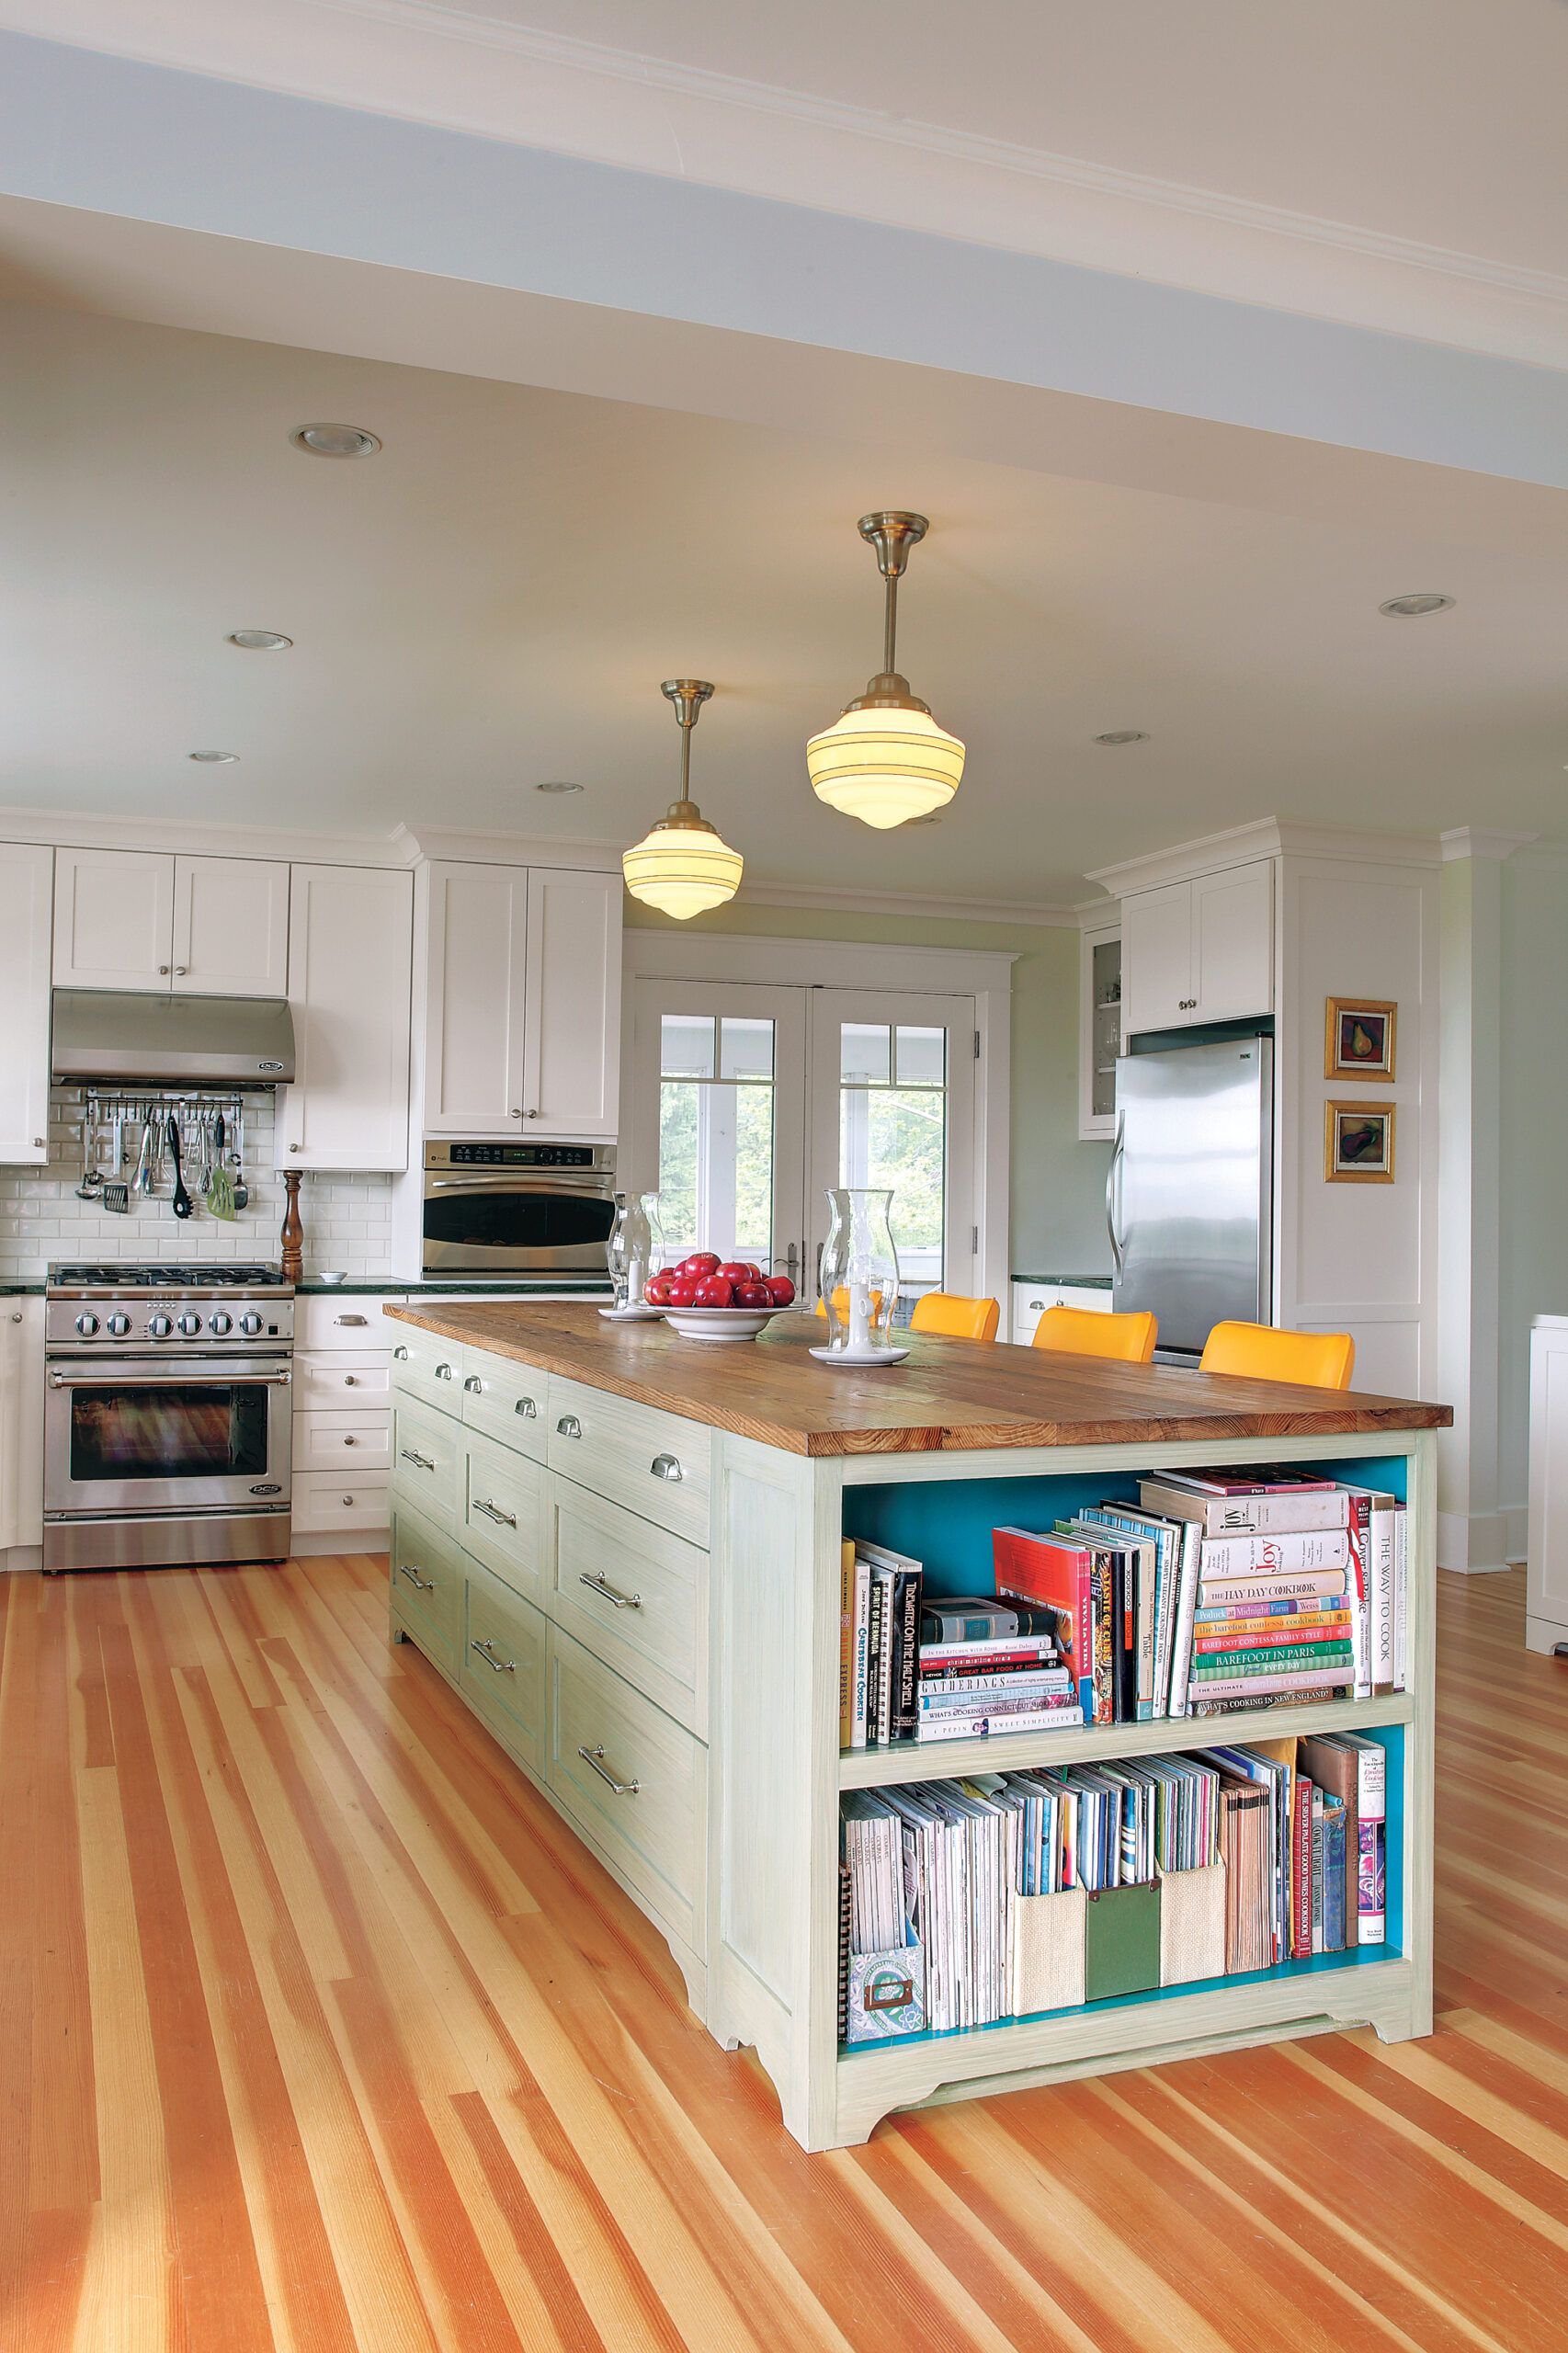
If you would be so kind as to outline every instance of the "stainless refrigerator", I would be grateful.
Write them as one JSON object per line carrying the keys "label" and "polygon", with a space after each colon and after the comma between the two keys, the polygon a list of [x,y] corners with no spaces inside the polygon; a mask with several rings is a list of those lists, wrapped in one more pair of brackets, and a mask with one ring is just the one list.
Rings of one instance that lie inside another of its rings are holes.
{"label": "stainless refrigerator", "polygon": [[1117,1063],[1115,1144],[1107,1191],[1116,1311],[1153,1310],[1159,1319],[1158,1355],[1195,1361],[1214,1323],[1230,1318],[1267,1324],[1272,1320],[1272,1037],[1259,1031],[1127,1053]]}

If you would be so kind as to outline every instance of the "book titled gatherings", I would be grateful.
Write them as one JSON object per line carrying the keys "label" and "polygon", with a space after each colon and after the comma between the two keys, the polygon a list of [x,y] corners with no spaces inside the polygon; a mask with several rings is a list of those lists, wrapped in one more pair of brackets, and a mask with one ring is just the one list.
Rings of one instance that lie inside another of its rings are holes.
{"label": "book titled gatherings", "polygon": [[841,1555],[840,1742],[844,1749],[881,1745],[894,1741],[982,1738],[991,1732],[1030,1732],[1082,1722],[1075,1683],[1056,1643],[1054,1611],[974,1597],[923,1599],[921,1564],[906,1555],[866,1541],[845,1540]]}
{"label": "book titled gatherings", "polygon": [[[1343,1733],[1002,1774],[986,1773],[845,1794],[841,1802],[840,2040],[854,2043],[918,2031],[962,2029],[1044,2007],[1202,1976],[1245,1972],[1386,1941],[1385,1750],[1380,1741]],[[1074,1994],[1029,1971],[1028,1898],[1085,1893],[1089,1908],[1074,1915],[1089,1942]],[[1195,1871],[1209,1874],[1197,1908],[1182,1901]],[[1177,1948],[1197,1926],[1199,1949],[1185,1969]],[[1143,1890],[1124,1903],[1110,1891]]]}

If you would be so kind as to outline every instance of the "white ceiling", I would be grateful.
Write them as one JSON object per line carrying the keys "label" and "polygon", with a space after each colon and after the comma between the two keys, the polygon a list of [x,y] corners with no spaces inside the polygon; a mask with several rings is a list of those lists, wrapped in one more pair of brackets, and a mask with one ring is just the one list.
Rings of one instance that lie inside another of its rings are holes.
{"label": "white ceiling", "polygon": [[546,33],[940,132],[944,130],[1500,262],[1560,273],[1568,245],[1568,144],[1562,133],[1568,81],[1568,9],[1558,0],[1326,0],[1304,10],[1247,0],[971,0],[959,14],[944,0],[423,0],[418,13],[464,28],[487,22]]}
{"label": "white ceiling", "polygon": [[[886,452],[763,426],[18,304],[0,319],[0,382],[12,445],[28,449],[5,527],[7,665],[0,801],[17,807],[389,833],[401,822],[630,840],[674,792],[677,735],[657,685],[677,672],[717,682],[695,743],[695,791],[761,881],[1031,903],[1071,901],[1095,866],[1264,814],[1426,832],[1469,823],[1557,835],[1568,792],[1561,625],[1568,561],[1421,540],[936,455]],[[853,522],[875,505],[915,505],[933,518],[907,585],[901,656],[916,689],[971,747],[966,783],[942,826],[877,836],[814,803],[801,749],[879,664],[880,585]],[[375,460],[337,465],[296,454],[289,430],[319,416],[369,425],[386,443]],[[1422,623],[1379,619],[1381,598],[1425,587],[1456,594],[1458,609]],[[222,642],[238,626],[280,629],[296,641],[286,654],[240,654]],[[209,745],[242,753],[238,767],[200,769],[185,755]],[[1135,725],[1150,742],[1108,752],[1089,738]],[[565,777],[585,792],[549,799],[530,786]]]}

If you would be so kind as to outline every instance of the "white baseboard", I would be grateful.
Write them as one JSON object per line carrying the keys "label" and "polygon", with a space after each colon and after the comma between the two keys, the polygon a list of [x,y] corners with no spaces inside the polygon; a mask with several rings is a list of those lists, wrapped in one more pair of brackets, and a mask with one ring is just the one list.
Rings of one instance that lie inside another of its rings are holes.
{"label": "white baseboard", "polygon": [[34,1545],[20,1545],[0,1549],[0,1574],[36,1572],[41,1571],[41,1544]]}
{"label": "white baseboard", "polygon": [[307,1558],[333,1554],[386,1553],[390,1547],[390,1527],[338,1533],[329,1530],[312,1533],[295,1532],[290,1543],[290,1558]]}
{"label": "white baseboard", "polygon": [[1437,1517],[1437,1565],[1445,1570],[1471,1574],[1502,1573],[1519,1553],[1509,1545],[1511,1511],[1502,1510],[1487,1513],[1463,1514],[1439,1511]]}

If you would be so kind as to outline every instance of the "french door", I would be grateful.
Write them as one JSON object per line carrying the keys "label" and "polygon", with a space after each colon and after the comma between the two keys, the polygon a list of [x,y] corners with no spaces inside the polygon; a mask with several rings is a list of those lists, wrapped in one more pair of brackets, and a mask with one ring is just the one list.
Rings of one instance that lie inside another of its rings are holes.
{"label": "french door", "polygon": [[623,1182],[636,1189],[658,1189],[667,1257],[701,1245],[790,1274],[807,1301],[816,1298],[816,1266],[828,1224],[827,1188],[840,1184],[889,1189],[904,1305],[929,1289],[973,1290],[979,1267],[974,1181],[974,1003],[972,997],[643,978],[635,983],[631,1110]]}

